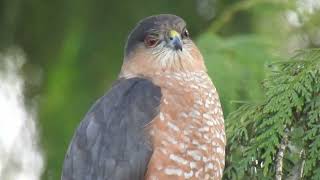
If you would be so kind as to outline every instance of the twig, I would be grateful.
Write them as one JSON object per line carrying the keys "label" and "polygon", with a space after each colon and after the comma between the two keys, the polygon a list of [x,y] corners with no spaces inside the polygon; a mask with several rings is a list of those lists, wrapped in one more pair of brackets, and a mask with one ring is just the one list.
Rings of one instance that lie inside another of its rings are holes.
{"label": "twig", "polygon": [[294,166],[291,170],[289,176],[285,179],[290,180],[301,180],[303,176],[304,167],[305,161],[305,154],[304,149],[302,149],[299,154],[300,154],[300,159]]}
{"label": "twig", "polygon": [[300,156],[302,160],[300,168],[300,178],[304,177],[303,176],[304,167],[305,163],[305,152],[303,149],[300,154]]}
{"label": "twig", "polygon": [[208,29],[209,32],[216,32],[220,30],[225,24],[231,20],[236,13],[241,11],[249,9],[257,5],[264,3],[274,4],[277,3],[277,4],[284,3],[283,1],[275,0],[247,0],[245,1],[240,1],[226,8],[222,14],[222,15],[217,18],[218,19],[214,21]]}
{"label": "twig", "polygon": [[289,131],[286,127],[285,132],[281,140],[281,141],[278,152],[276,156],[276,174],[275,178],[276,180],[280,180],[282,179],[283,169],[283,160],[285,151],[288,145],[288,137]]}

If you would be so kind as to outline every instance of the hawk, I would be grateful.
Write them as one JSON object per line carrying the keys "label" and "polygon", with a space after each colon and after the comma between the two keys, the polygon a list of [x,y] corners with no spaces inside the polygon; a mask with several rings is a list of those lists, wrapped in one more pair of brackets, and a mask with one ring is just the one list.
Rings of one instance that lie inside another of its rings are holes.
{"label": "hawk", "polygon": [[199,50],[191,39],[184,20],[178,16],[165,14],[148,17],[140,21],[131,32],[126,43],[123,63],[119,77],[110,90],[94,104],[79,125],[68,149],[63,165],[62,180],[136,180],[145,179],[149,180],[192,179],[221,179],[225,162],[225,147],[226,141],[223,114],[216,89],[207,73],[203,58]]}

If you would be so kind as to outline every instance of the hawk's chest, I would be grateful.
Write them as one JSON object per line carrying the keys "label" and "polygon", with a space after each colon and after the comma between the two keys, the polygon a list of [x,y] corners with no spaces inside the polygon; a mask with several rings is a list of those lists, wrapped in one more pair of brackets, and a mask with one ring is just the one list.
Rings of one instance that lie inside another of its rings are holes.
{"label": "hawk's chest", "polygon": [[159,117],[160,121],[174,121],[180,124],[180,126],[185,125],[191,125],[194,123],[199,125],[196,127],[201,127],[214,126],[223,124],[223,117],[220,103],[218,94],[211,80],[208,75],[204,72],[198,72],[196,73],[176,73],[168,74],[157,79],[156,82],[161,88],[163,96],[161,103]]}
{"label": "hawk's chest", "polygon": [[[159,173],[178,175],[182,173],[183,177],[195,177],[196,173],[198,177],[203,177],[210,168],[218,168],[222,165],[213,166],[213,162],[217,155],[222,157],[219,163],[224,164],[224,149],[225,139],[222,110],[216,90],[206,72],[199,72],[197,73],[174,73],[159,77],[155,81],[161,88],[163,96],[159,115],[154,121],[150,132],[152,136],[154,150],[154,154],[151,163],[155,165]],[[213,140],[218,139],[217,143]],[[209,173],[210,177],[214,175]],[[213,153],[220,153],[215,155]]]}

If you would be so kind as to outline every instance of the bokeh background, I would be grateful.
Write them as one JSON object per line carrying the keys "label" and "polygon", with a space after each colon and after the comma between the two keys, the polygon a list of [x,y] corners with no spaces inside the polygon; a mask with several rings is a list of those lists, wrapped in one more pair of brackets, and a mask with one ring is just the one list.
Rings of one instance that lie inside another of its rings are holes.
{"label": "bokeh background", "polygon": [[[122,63],[124,44],[128,34],[138,20],[150,15],[162,13],[169,13],[179,15],[187,21],[191,35],[203,53],[209,72],[220,94],[225,116],[239,107],[239,103],[246,101],[260,101],[263,96],[263,89],[261,83],[265,75],[265,69],[268,63],[279,61],[291,56],[299,48],[320,47],[320,0],[189,0],[185,1],[173,0],[149,1],[151,0],[123,1],[97,0],[0,0],[0,71],[19,74],[17,78],[24,82],[22,88],[23,101],[22,106],[26,112],[32,112],[33,116],[32,120],[24,123],[34,123],[32,142],[37,148],[31,150],[38,151],[41,156],[39,172],[40,179],[47,180],[54,180],[59,179],[65,153],[74,131],[81,119],[96,99],[104,94],[116,78]],[[19,172],[19,163],[14,165],[10,164],[10,160],[5,163],[0,157],[0,180],[10,176],[3,172],[13,166]],[[8,71],[8,62],[13,62],[14,66],[17,70]],[[10,122],[11,115],[8,115],[6,123]],[[0,131],[6,128],[0,124]]]}

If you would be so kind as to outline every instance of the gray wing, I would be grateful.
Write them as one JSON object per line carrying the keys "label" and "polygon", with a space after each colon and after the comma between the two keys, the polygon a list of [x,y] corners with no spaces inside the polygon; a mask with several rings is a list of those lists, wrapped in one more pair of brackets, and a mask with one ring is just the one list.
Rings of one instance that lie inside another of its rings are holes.
{"label": "gray wing", "polygon": [[161,96],[161,89],[150,81],[142,78],[132,78],[118,81],[107,94],[98,100],[84,118],[77,129],[69,147],[64,162],[61,180],[136,180],[143,179],[152,153],[152,148],[145,133],[144,128],[159,112],[159,108]]}

